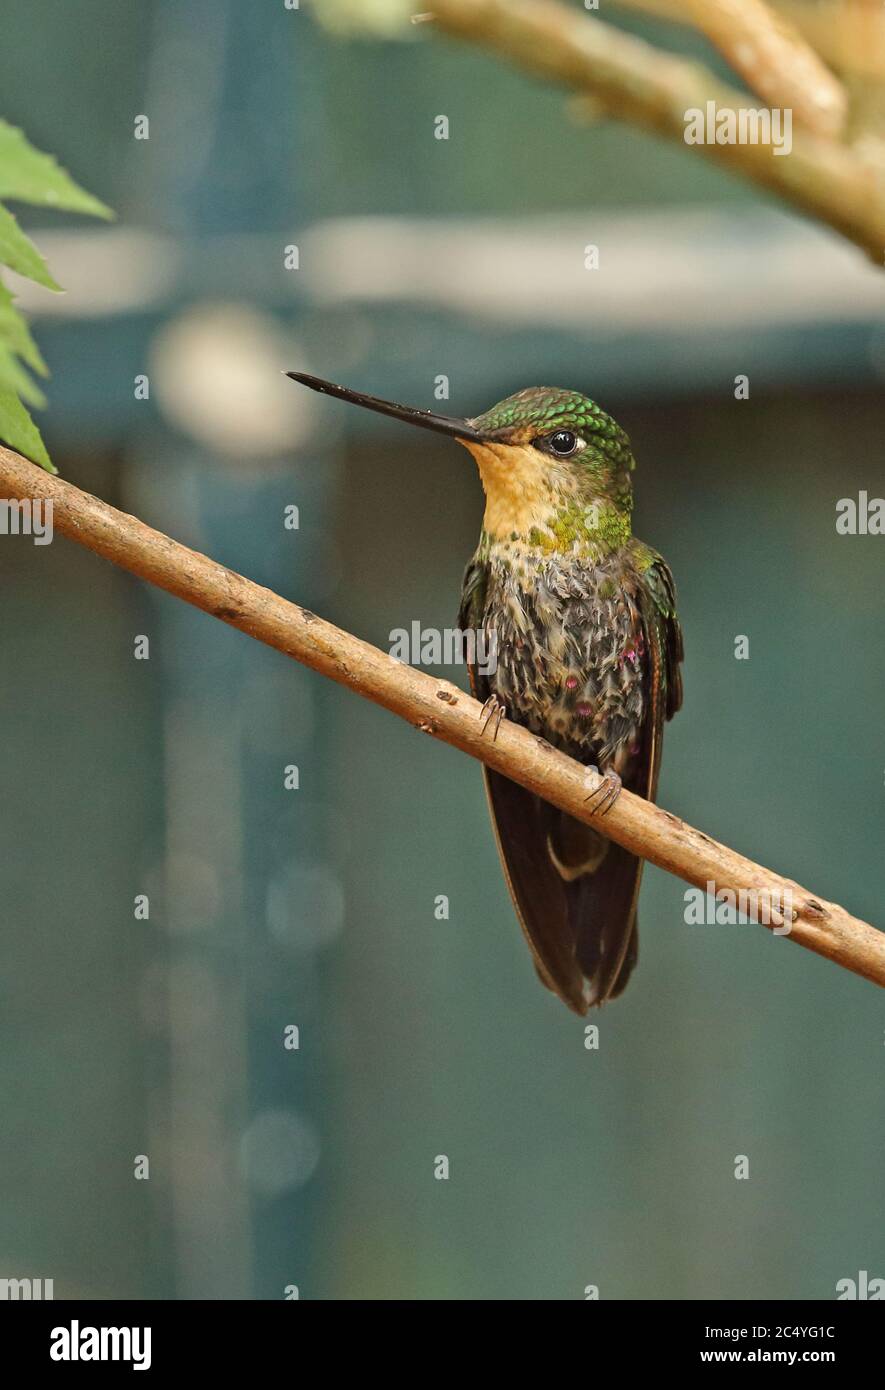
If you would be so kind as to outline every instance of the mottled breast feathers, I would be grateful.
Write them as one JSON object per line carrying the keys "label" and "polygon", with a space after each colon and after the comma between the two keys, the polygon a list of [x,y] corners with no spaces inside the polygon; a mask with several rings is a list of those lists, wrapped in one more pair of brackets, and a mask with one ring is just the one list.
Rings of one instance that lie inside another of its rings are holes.
{"label": "mottled breast feathers", "polygon": [[[491,545],[485,537],[464,576],[459,626],[496,634],[497,669],[484,674],[471,669],[471,689],[481,701],[497,694],[507,715],[585,764],[620,773],[627,788],[652,799],[657,791],[663,724],[681,705],[682,636],[676,612],[674,584],[668,566],[658,554],[635,539],[597,563],[576,555],[553,555]],[[486,783],[499,850],[511,895],[542,980],[579,1014],[621,992],[636,960],[636,905],[643,861],[498,774],[486,770]]]}

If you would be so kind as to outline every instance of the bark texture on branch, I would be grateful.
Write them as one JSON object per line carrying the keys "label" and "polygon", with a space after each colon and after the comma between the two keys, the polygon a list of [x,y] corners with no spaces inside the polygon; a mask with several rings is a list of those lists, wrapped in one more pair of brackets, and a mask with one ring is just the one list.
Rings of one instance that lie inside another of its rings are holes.
{"label": "bark texture on branch", "polygon": [[[791,940],[880,985],[885,985],[885,935],[846,911],[718,843],[670,813],[625,790],[606,817],[594,817],[586,799],[595,784],[592,773],[524,729],[505,720],[496,739],[483,732],[480,704],[458,687],[395,661],[387,654],[72,485],[0,446],[0,498],[52,500],[54,529],[114,563],[388,709],[423,732],[452,745],[516,781],[651,862],[703,890],[711,881],[719,894],[759,893],[775,901],[792,903]],[[768,925],[780,925],[776,913]]]}

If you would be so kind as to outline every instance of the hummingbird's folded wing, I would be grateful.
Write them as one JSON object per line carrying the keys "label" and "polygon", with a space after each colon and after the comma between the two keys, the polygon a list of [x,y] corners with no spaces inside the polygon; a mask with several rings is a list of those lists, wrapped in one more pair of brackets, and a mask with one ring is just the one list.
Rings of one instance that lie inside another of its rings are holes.
{"label": "hummingbird's folded wing", "polygon": [[640,753],[638,785],[633,788],[650,800],[655,799],[660,765],[663,724],[681,708],[683,692],[680,664],[684,657],[683,637],[677,614],[675,588],[671,571],[661,556],[649,551],[651,562],[642,574],[640,605],[646,654],[645,700],[646,716]]}

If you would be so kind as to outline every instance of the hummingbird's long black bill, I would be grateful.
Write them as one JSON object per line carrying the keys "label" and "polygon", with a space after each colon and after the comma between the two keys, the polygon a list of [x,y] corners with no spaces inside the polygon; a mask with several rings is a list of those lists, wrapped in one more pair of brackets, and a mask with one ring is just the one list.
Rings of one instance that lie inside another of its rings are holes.
{"label": "hummingbird's long black bill", "polygon": [[464,440],[481,442],[488,437],[478,431],[471,421],[442,415],[389,401],[345,387],[305,373],[286,372],[290,378],[315,390],[402,421]]}

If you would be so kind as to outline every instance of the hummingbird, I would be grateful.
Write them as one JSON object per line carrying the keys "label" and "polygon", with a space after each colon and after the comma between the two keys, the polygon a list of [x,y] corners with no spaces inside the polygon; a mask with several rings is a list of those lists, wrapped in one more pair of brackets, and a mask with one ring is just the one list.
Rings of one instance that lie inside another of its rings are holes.
{"label": "hummingbird", "polygon": [[[588,798],[594,815],[606,816],[623,786],[653,801],[659,777],[663,726],[681,707],[683,643],[672,573],[661,555],[631,534],[633,454],[627,434],[599,405],[578,391],[552,387],[525,388],[474,418],[454,418],[380,399],[306,374],[289,372],[290,377],[312,389],[417,426],[454,437],[473,454],[486,497],[480,543],[464,574],[458,628],[484,637],[484,651],[495,651],[495,662],[468,665],[471,692],[483,702],[484,725],[495,738],[503,717],[524,726],[595,773]],[[487,794],[504,876],[540,979],[567,1005],[580,1015],[622,993],[638,959],[637,906],[643,860],[494,770],[484,767]]]}

